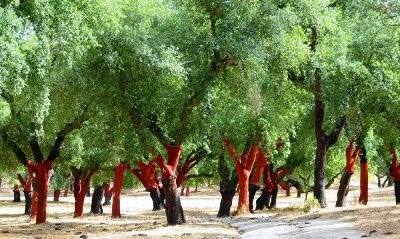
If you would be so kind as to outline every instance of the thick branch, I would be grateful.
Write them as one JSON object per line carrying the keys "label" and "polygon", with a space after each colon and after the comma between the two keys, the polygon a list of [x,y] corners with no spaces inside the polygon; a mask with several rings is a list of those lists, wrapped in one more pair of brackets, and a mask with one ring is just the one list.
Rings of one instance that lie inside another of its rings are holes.
{"label": "thick branch", "polygon": [[338,122],[337,122],[335,127],[332,132],[328,135],[326,139],[327,139],[327,148],[328,148],[335,144],[338,140],[341,132],[344,127],[346,122],[346,118],[345,117],[341,117]]}
{"label": "thick branch", "polygon": [[2,140],[14,153],[19,161],[25,166],[28,164],[28,159],[26,155],[22,149],[18,146],[16,142],[9,138],[8,134],[5,132],[1,132],[0,135]]}
{"label": "thick branch", "polygon": [[55,160],[59,155],[64,142],[67,135],[73,131],[82,127],[83,123],[88,119],[86,113],[86,108],[81,115],[76,118],[71,122],[66,124],[62,130],[61,130],[57,133],[57,137],[51,150],[47,159],[51,161]]}
{"label": "thick branch", "polygon": [[149,114],[148,120],[147,127],[152,134],[158,139],[163,146],[169,145],[173,145],[176,143],[173,143],[171,139],[165,134],[160,126],[159,127],[157,120],[158,122],[157,115],[155,114],[151,114],[150,116]]}

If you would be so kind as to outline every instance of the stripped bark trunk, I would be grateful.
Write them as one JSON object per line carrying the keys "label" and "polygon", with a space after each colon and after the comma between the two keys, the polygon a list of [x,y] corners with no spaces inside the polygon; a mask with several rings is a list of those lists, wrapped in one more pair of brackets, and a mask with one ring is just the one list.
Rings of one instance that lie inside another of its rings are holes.
{"label": "stripped bark trunk", "polygon": [[113,190],[114,194],[112,204],[112,218],[121,218],[120,205],[120,198],[123,182],[125,170],[127,169],[127,165],[123,163],[119,163],[115,168],[114,173]]}

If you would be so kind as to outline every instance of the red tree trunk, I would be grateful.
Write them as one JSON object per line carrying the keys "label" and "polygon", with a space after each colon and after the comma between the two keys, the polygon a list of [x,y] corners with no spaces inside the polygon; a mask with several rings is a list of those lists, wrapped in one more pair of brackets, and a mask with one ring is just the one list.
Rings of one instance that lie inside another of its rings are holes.
{"label": "red tree trunk", "polygon": [[360,192],[359,203],[363,205],[367,205],[368,201],[368,165],[366,151],[364,146],[363,146],[361,151],[360,160],[360,169],[361,167],[360,176]]}
{"label": "red tree trunk", "polygon": [[52,161],[48,160],[42,161],[44,162],[34,164],[30,163],[28,163],[28,167],[32,169],[36,174],[35,179],[37,190],[37,201],[36,220],[36,224],[46,223],[46,216],[47,198],[47,194],[49,182],[49,172],[51,168],[52,164]]}
{"label": "red tree trunk", "polygon": [[36,217],[37,213],[38,198],[38,194],[36,190],[34,190],[32,194],[32,200],[31,213],[31,217],[34,218]]}
{"label": "red tree trunk", "polygon": [[391,147],[390,152],[392,158],[392,162],[390,170],[390,175],[393,177],[394,181],[395,197],[396,205],[400,205],[400,166],[398,163],[396,150],[393,147],[392,149]]}
{"label": "red tree trunk", "polygon": [[120,163],[115,167],[114,172],[113,190],[114,194],[112,204],[112,218],[121,218],[120,207],[120,197],[123,183],[124,175],[125,170],[127,169],[127,165],[123,163]]}
{"label": "red tree trunk", "polygon": [[245,151],[240,157],[237,155],[236,150],[232,144],[228,140],[224,140],[224,144],[227,149],[229,154],[233,159],[235,163],[235,167],[238,177],[239,191],[239,195],[238,206],[235,214],[238,215],[246,214],[250,213],[249,206],[249,178],[255,161],[258,153],[258,144],[254,144],[251,146],[249,151]]}
{"label": "red tree trunk", "polygon": [[338,190],[337,195],[336,207],[342,207],[344,203],[344,200],[347,194],[351,177],[354,172],[354,166],[359,154],[360,150],[360,149],[357,145],[354,151],[353,150],[353,142],[351,141],[346,149],[346,164],[344,172],[342,175],[339,186]]}
{"label": "red tree trunk", "polygon": [[77,198],[75,198],[75,207],[74,216],[75,218],[78,217],[82,218],[83,216],[83,210],[85,197],[88,187],[90,180],[90,178],[88,177],[84,177],[80,182],[80,189],[77,195]]}
{"label": "red tree trunk", "polygon": [[168,157],[167,164],[165,164],[163,158],[159,155],[156,160],[162,170],[163,174],[163,187],[165,198],[165,205],[167,221],[168,225],[174,225],[181,224],[186,222],[184,214],[179,195],[177,191],[176,175],[176,171],[182,149],[181,145],[172,146],[167,144],[165,147],[168,153]]}

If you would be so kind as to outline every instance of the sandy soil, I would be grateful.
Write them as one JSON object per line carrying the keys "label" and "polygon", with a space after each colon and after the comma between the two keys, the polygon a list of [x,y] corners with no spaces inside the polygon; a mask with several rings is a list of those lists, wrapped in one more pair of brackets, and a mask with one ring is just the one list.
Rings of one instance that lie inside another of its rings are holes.
{"label": "sandy soil", "polygon": [[[48,222],[43,225],[35,225],[28,216],[21,215],[24,207],[24,203],[12,203],[12,192],[8,189],[1,189],[0,194],[0,238],[144,238],[263,238],[267,235],[271,238],[359,238],[363,237],[380,238],[400,238],[400,207],[394,206],[393,188],[378,189],[375,184],[371,183],[370,188],[370,198],[368,206],[360,206],[357,202],[359,192],[357,187],[358,181],[353,181],[347,200],[347,206],[339,209],[334,207],[336,196],[336,187],[327,191],[328,209],[316,209],[305,215],[302,209],[304,202],[304,198],[296,198],[294,192],[292,197],[285,197],[280,193],[278,200],[278,209],[270,211],[259,212],[245,217],[221,219],[215,217],[218,209],[220,197],[217,189],[203,189],[198,193],[194,193],[189,197],[182,197],[182,202],[188,223],[184,225],[169,227],[165,225],[165,218],[164,211],[154,212],[150,211],[152,205],[150,198],[146,192],[140,191],[128,191],[123,194],[121,201],[122,219],[114,220],[110,218],[110,206],[104,207],[104,215],[85,214],[83,219],[73,219],[73,196],[61,197],[58,203],[48,201]],[[90,211],[90,198],[86,197],[84,212]],[[235,197],[233,210],[237,202]],[[51,194],[48,200],[52,200]]]}

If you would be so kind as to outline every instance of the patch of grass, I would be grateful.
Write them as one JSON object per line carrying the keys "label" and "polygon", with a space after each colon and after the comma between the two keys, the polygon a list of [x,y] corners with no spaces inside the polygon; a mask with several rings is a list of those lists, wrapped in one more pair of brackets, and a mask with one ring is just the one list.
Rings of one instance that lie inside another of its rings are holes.
{"label": "patch of grass", "polygon": [[320,206],[320,205],[317,199],[313,198],[309,198],[311,199],[307,199],[307,200],[304,204],[303,208],[303,212],[306,213],[310,212],[312,209],[319,208]]}

